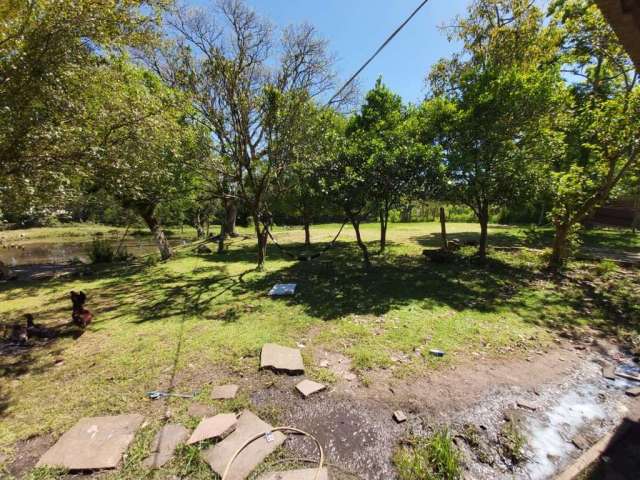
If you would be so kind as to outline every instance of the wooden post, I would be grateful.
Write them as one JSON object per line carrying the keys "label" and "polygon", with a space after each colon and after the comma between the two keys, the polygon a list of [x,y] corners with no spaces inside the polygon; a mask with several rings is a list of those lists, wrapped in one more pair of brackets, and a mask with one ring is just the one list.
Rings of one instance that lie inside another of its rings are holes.
{"label": "wooden post", "polygon": [[447,241],[446,224],[445,211],[444,207],[440,207],[439,211],[441,227],[442,247],[445,251],[447,248]]}

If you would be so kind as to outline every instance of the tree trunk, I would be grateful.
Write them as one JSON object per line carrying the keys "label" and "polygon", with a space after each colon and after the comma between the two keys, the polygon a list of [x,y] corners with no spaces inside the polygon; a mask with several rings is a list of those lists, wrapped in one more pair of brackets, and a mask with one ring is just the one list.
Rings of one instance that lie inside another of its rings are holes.
{"label": "tree trunk", "polygon": [[139,213],[152,233],[158,247],[160,254],[162,260],[167,260],[173,255],[172,250],[167,240],[161,225],[155,214],[155,205],[146,205],[137,209]]}
{"label": "tree trunk", "polygon": [[222,254],[220,253],[224,253],[224,243],[226,235],[226,229],[224,221],[221,224],[220,233],[218,238],[218,242],[217,253]]}
{"label": "tree trunk", "polygon": [[225,216],[226,232],[229,236],[233,237],[237,237],[238,235],[236,228],[237,212],[237,208],[236,204],[234,200],[227,199],[225,202]]}
{"label": "tree trunk", "polygon": [[479,248],[478,254],[480,259],[482,260],[486,259],[487,252],[488,236],[488,222],[489,218],[488,211],[488,207],[489,206],[485,205],[480,208],[479,221],[481,229],[480,235]]}
{"label": "tree trunk", "polygon": [[408,202],[405,206],[402,207],[401,214],[401,221],[406,223],[411,222],[412,216],[413,205],[412,204]]}
{"label": "tree trunk", "polygon": [[389,212],[387,208],[381,208],[379,213],[380,219],[380,253],[384,252],[386,248],[386,235],[387,231],[388,221]]}
{"label": "tree trunk", "polygon": [[201,239],[205,236],[205,231],[203,226],[203,222],[199,211],[198,213],[196,213],[195,221],[194,222],[197,234],[197,239]]}
{"label": "tree trunk", "polygon": [[549,262],[549,266],[554,269],[560,268],[565,264],[568,257],[569,251],[568,239],[571,226],[569,222],[558,224],[556,224],[552,252]]}
{"label": "tree trunk", "polygon": [[309,246],[311,245],[310,232],[310,224],[306,219],[304,222],[305,242],[305,246]]}
{"label": "tree trunk", "polygon": [[447,241],[446,222],[445,211],[444,207],[440,207],[439,212],[440,221],[441,227],[441,233],[442,249],[446,250],[448,247]]}
{"label": "tree trunk", "polygon": [[539,216],[538,222],[538,226],[542,226],[544,224],[545,214],[545,205],[546,204],[542,203]]}
{"label": "tree trunk", "polygon": [[0,280],[9,280],[14,277],[13,276],[11,271],[1,260],[0,262]]}
{"label": "tree trunk", "polygon": [[257,245],[258,249],[257,256],[257,265],[256,269],[260,271],[264,270],[265,260],[266,260],[267,248],[268,235],[266,227],[261,227],[260,219],[258,214],[254,214],[253,217],[254,225],[257,238]]}
{"label": "tree trunk", "polygon": [[359,226],[360,226],[360,222],[355,217],[350,218],[351,222],[356,234],[357,243],[362,252],[364,265],[368,269],[371,265],[369,257],[369,253],[366,245],[363,241],[361,237]]}

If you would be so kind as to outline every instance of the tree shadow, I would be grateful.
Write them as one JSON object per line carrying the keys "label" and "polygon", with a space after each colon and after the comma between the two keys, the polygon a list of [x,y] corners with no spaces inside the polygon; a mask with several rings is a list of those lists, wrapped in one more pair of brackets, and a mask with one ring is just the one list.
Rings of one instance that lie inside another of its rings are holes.
{"label": "tree shadow", "polygon": [[627,417],[620,423],[612,433],[606,446],[600,455],[594,459],[588,470],[579,477],[585,480],[600,480],[611,479],[630,480],[637,479],[640,471],[640,422],[636,419],[632,419]]}
{"label": "tree shadow", "polygon": [[[362,267],[359,255],[354,246],[341,245],[326,255],[313,261],[300,261],[278,270],[251,279],[244,283],[243,288],[258,293],[265,293],[276,283],[297,283],[298,287],[295,296],[280,298],[276,300],[301,306],[308,315],[330,321],[351,314],[364,314],[382,315],[394,308],[419,301],[424,309],[444,305],[459,311],[470,308],[480,311],[491,311],[512,296],[512,290],[521,288],[530,283],[536,276],[535,272],[491,258],[484,264],[477,263],[473,257],[460,255],[455,262],[448,264],[431,263],[418,256],[376,256],[370,269]],[[301,251],[304,246],[296,245],[291,251]]]}

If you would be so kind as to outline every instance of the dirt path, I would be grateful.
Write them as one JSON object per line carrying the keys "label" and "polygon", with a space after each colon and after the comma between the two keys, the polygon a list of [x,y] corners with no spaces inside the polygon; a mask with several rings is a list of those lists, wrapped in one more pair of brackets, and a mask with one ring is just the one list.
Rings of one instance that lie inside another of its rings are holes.
{"label": "dirt path", "polygon": [[[285,423],[313,432],[324,445],[329,461],[365,479],[389,479],[395,476],[391,456],[399,441],[412,434],[426,434],[441,426],[450,428],[462,453],[467,477],[479,480],[520,478],[527,479],[548,479],[582,453],[571,441],[580,436],[590,445],[614,426],[627,411],[629,399],[623,394],[628,382],[605,380],[602,375],[602,365],[621,355],[616,346],[602,341],[587,344],[562,341],[547,351],[516,359],[483,359],[432,373],[410,381],[394,379],[387,371],[376,374],[367,388],[355,380],[341,380],[327,392],[304,400],[293,392],[297,378],[281,378],[277,385],[253,394],[252,401],[263,408],[277,406],[283,409]],[[505,457],[501,443],[504,426],[510,421],[516,423],[527,442],[523,452],[527,459],[515,465]],[[312,446],[291,440],[289,445],[295,456],[313,457]],[[398,424],[392,420],[392,411],[402,409],[410,417],[406,423]],[[478,437],[471,443],[465,437],[471,427]],[[337,364],[338,374],[345,374],[343,361]],[[519,407],[519,403],[536,409]],[[328,355],[334,361],[340,357]]]}

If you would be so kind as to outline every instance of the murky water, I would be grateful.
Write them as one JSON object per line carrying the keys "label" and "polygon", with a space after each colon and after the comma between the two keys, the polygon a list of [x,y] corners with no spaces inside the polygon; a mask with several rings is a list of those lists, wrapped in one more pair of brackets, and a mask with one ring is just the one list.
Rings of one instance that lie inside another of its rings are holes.
{"label": "murky water", "polygon": [[[27,265],[37,265],[41,264],[56,265],[66,264],[75,260],[79,260],[85,263],[89,262],[88,251],[91,245],[91,239],[85,240],[58,242],[26,242],[0,246],[0,260],[12,267]],[[157,247],[151,236],[137,239],[127,239],[122,244],[122,248],[126,248],[127,252],[135,256],[139,256],[157,252]],[[105,238],[117,247],[120,243],[120,238]],[[174,246],[183,243],[183,239],[173,239],[169,242]]]}

